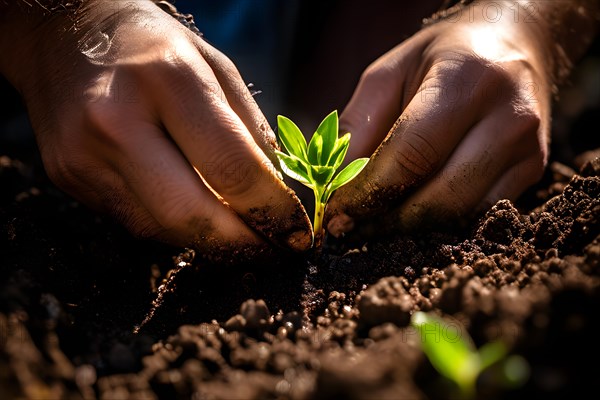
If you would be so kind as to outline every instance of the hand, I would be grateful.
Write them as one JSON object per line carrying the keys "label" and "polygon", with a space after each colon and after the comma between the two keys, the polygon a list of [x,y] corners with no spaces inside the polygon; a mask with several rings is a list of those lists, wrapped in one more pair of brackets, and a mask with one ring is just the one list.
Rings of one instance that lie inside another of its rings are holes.
{"label": "hand", "polygon": [[514,12],[502,7],[500,19],[492,22],[483,18],[484,3],[474,3],[472,9],[449,20],[439,22],[424,29],[374,62],[364,73],[352,98],[341,116],[342,129],[353,134],[348,159],[371,156],[371,160],[361,175],[334,195],[328,209],[329,231],[337,236],[352,229],[355,219],[371,219],[375,216],[385,214],[387,227],[394,229],[408,229],[427,223],[450,223],[477,210],[484,209],[502,198],[514,199],[528,187],[540,178],[547,160],[550,124],[551,74],[547,67],[549,57],[540,41],[546,39],[535,31],[533,24],[514,20]]}
{"label": "hand", "polygon": [[297,197],[283,182],[273,166],[275,137],[232,62],[149,0],[122,2],[88,1],[80,12],[75,30],[71,19],[63,15],[37,20],[32,16],[22,25],[30,27],[26,32],[2,28],[5,41],[0,41],[0,49],[12,49],[10,61],[0,65],[2,71],[23,94],[47,172],[57,185],[87,205],[109,213],[125,225],[136,236],[156,239],[223,255],[246,249],[253,251],[265,247],[267,241],[299,251],[311,246],[310,222]]}

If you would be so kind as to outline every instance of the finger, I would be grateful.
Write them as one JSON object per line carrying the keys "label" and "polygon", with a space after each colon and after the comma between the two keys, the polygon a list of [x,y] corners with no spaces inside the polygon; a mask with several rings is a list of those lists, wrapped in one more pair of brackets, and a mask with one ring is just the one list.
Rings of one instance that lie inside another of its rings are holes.
{"label": "finger", "polygon": [[[506,106],[493,113],[474,127],[455,150],[443,168],[404,201],[397,211],[392,213],[393,217],[390,226],[394,229],[400,228],[405,230],[424,225],[438,225],[444,222],[452,224],[462,218],[474,215],[483,199],[488,195],[493,196],[499,194],[498,190],[510,189],[519,190],[532,183],[534,176],[533,169],[519,176],[519,181],[507,182],[508,177],[503,178],[505,171],[510,170],[525,160],[530,164],[534,158],[543,159],[538,140],[539,119],[534,115],[516,114],[511,106]],[[504,179],[503,186],[493,189],[498,179]]]}
{"label": "finger", "polygon": [[508,170],[504,174],[494,185],[488,192],[485,197],[478,205],[477,210],[487,210],[499,200],[506,199],[514,201],[529,187],[540,180],[545,166],[545,161],[540,157],[535,155],[515,165]]}
{"label": "finger", "polygon": [[409,100],[413,97],[417,87],[412,87],[410,78],[417,79],[418,75],[414,68],[415,63],[408,63],[412,58],[421,54],[423,46],[413,44],[425,42],[413,41],[401,45],[381,57],[367,68],[363,74],[348,104],[340,116],[340,132],[351,132],[352,138],[347,157],[350,161],[359,157],[369,157],[385,137]]}
{"label": "finger", "polygon": [[74,158],[70,158],[68,168],[61,168],[59,179],[53,180],[62,190],[68,193],[78,201],[94,210],[108,214],[135,236],[141,238],[154,238],[159,239],[158,234],[161,230],[160,225],[129,189],[117,171],[107,164],[98,160],[93,161]]}
{"label": "finger", "polygon": [[179,56],[180,62],[175,71],[168,69],[161,75],[162,79],[155,84],[164,97],[160,102],[158,112],[166,128],[190,163],[198,170],[209,186],[225,200],[246,223],[276,243],[299,251],[308,249],[312,242],[310,223],[304,209],[295,195],[277,176],[274,166],[261,150],[244,124],[226,100],[214,94],[214,86],[217,80],[210,67],[195,50]]}
{"label": "finger", "polygon": [[111,187],[102,185],[97,187],[95,194],[97,199],[102,205],[102,210],[107,213],[117,222],[127,229],[135,238],[157,240],[174,245],[186,246],[180,239],[167,234],[164,229],[146,208],[142,204],[135,194],[133,194],[123,180],[119,179],[120,182]]}
{"label": "finger", "polygon": [[446,82],[460,82],[464,73],[476,80],[483,78],[484,70],[478,65],[468,63],[456,66],[454,61],[434,65],[425,78],[421,86],[361,174],[354,180],[339,190],[332,199],[329,211],[333,226],[337,224],[334,220],[337,214],[346,214],[354,218],[362,218],[383,212],[390,206],[397,205],[406,191],[430,176],[443,165],[467,131],[479,120],[488,105],[483,102],[475,102],[474,99],[481,95],[478,91],[467,90],[466,86],[449,94],[446,90]]}
{"label": "finger", "polygon": [[397,76],[386,69],[378,69],[374,70],[367,70],[363,75],[350,101],[340,116],[340,133],[351,132],[352,138],[347,155],[348,160],[364,157],[369,157],[375,150],[392,126],[397,117],[402,112],[402,105],[400,101],[402,88]]}
{"label": "finger", "polygon": [[226,99],[230,106],[242,121],[260,148],[272,162],[277,163],[277,158],[274,151],[277,147],[277,140],[274,133],[247,86],[240,74],[238,70],[230,59],[206,42],[199,38],[194,39],[201,54],[213,71],[217,79],[219,87],[223,90],[222,94]]}
{"label": "finger", "polygon": [[244,223],[231,209],[221,202],[209,188],[205,186],[200,178],[168,137],[158,128],[151,123],[135,120],[131,123],[124,122],[113,131],[113,137],[121,139],[116,153],[113,148],[105,151],[108,160],[121,177],[127,188],[156,221],[159,227],[155,231],[154,236],[180,245],[193,247],[213,252],[229,247],[263,246],[263,240]]}
{"label": "finger", "polygon": [[[120,165],[119,170],[114,170],[108,166],[102,167],[102,173],[91,176],[84,174],[80,181],[86,184],[87,190],[77,190],[77,198],[85,198],[84,202],[96,209],[107,213],[123,226],[136,238],[156,240],[176,246],[189,247],[193,248],[199,252],[201,257],[208,259],[213,263],[236,264],[250,258],[267,261],[273,255],[266,243],[251,230],[230,210],[230,215],[226,216],[232,218],[238,227],[232,227],[229,232],[219,231],[219,224],[215,224],[216,228],[202,232],[205,227],[193,225],[189,230],[177,224],[166,226],[159,223],[132,190],[137,185],[127,185],[121,175],[126,176],[128,181],[133,182],[146,178],[137,174],[139,170],[137,163],[127,160],[126,164],[117,162],[114,165]],[[168,199],[164,203],[158,204],[161,200],[150,199],[146,197],[144,203],[160,207],[173,207],[173,201]],[[223,217],[213,213],[215,217],[220,219],[219,223],[223,222]],[[200,215],[191,220],[202,219]],[[92,183],[97,187],[91,189]],[[148,182],[143,187],[148,188]],[[180,222],[185,222],[183,217]]]}

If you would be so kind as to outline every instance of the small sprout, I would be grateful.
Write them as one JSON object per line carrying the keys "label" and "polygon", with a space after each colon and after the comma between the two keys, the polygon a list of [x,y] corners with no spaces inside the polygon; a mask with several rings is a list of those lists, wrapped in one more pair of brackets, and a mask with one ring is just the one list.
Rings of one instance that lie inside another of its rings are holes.
{"label": "small sprout", "polygon": [[456,324],[451,324],[438,317],[421,312],[415,312],[412,317],[411,324],[420,334],[422,349],[432,365],[441,375],[452,381],[458,386],[463,398],[474,398],[477,378],[484,370],[503,359],[503,366],[499,371],[504,375],[500,379],[506,386],[517,387],[521,385],[527,380],[529,373],[529,367],[526,361],[520,356],[511,356],[507,358],[507,349],[502,342],[496,341],[485,344],[477,350],[468,334]]}
{"label": "small sprout", "polygon": [[323,233],[323,218],[326,205],[333,192],[350,181],[358,175],[368,162],[369,158],[360,158],[353,161],[336,175],[336,171],[342,164],[347,152],[351,134],[346,132],[342,137],[338,137],[339,124],[337,111],[333,111],[322,121],[308,144],[300,129],[289,119],[281,115],[278,116],[278,130],[280,140],[287,153],[276,151],[281,167],[285,174],[312,189],[315,197],[315,211],[313,225],[314,237],[321,237]]}

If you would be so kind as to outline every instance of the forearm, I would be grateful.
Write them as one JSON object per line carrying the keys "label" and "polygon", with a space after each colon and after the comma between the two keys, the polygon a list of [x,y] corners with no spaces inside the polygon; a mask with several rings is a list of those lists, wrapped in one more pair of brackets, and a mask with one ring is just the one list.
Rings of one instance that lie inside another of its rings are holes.
{"label": "forearm", "polygon": [[163,0],[0,0],[0,55],[0,74],[5,76],[17,89],[21,90],[22,84],[20,77],[25,76],[31,77],[35,71],[23,71],[24,64],[33,65],[36,58],[50,45],[55,48],[62,48],[56,56],[60,57],[67,47],[76,51],[86,33],[105,28],[115,19],[136,21],[142,13],[157,6],[178,20],[193,32],[201,35],[195,25],[191,15],[179,13],[169,1]]}
{"label": "forearm", "polygon": [[58,41],[62,40],[62,33],[76,29],[77,10],[81,7],[84,0],[34,0],[30,1],[20,0],[13,1],[5,0],[0,0],[0,55],[0,73],[8,79],[18,90],[22,91],[23,85],[23,77],[31,75],[35,69],[36,55],[47,40]]}
{"label": "forearm", "polygon": [[562,83],[571,70],[573,64],[578,61],[585,52],[596,35],[600,27],[600,0],[533,0],[518,3],[519,9],[525,13],[523,17],[530,16],[530,22],[540,31],[540,35],[545,36],[546,40],[541,39],[540,43],[545,43],[552,58],[552,68],[550,72],[554,82],[558,84]]}

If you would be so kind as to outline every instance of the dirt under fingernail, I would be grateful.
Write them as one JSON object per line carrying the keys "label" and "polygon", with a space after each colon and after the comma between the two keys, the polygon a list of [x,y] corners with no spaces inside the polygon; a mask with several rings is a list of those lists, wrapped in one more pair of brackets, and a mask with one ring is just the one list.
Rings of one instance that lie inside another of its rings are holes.
{"label": "dirt under fingernail", "polygon": [[345,214],[337,214],[336,216],[332,217],[328,223],[327,228],[330,234],[337,238],[350,231],[354,228],[354,220],[349,216]]}
{"label": "dirt under fingernail", "polygon": [[312,239],[310,231],[303,230],[297,231],[290,234],[287,238],[286,243],[289,248],[293,250],[298,252],[302,252],[307,250],[311,248],[312,243]]}

